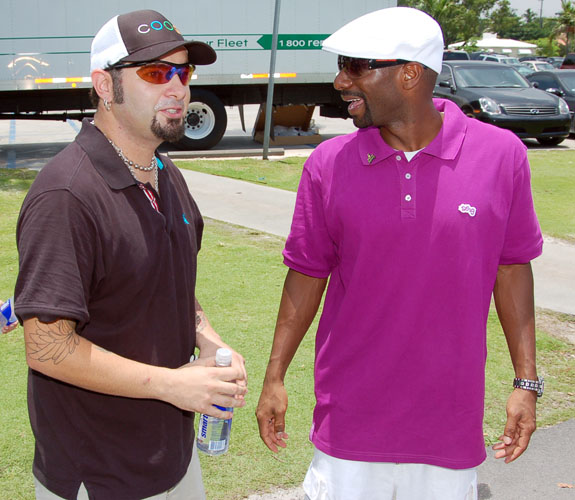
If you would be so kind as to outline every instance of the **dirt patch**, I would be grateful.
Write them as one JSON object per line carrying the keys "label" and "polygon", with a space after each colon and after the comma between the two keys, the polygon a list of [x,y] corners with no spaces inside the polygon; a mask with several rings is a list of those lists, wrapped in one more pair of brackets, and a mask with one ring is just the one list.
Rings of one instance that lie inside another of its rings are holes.
{"label": "dirt patch", "polygon": [[572,315],[559,313],[543,309],[536,309],[536,322],[537,328],[543,330],[547,333],[575,345],[575,316]]}

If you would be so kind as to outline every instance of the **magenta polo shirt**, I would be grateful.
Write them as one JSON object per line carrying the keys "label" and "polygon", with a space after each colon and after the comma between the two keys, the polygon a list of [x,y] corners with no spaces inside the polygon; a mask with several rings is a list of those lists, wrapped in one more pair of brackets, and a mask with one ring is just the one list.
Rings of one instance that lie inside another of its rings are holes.
{"label": "magenta polo shirt", "polygon": [[318,449],[337,458],[377,462],[422,463],[458,469],[478,466],[486,456],[482,430],[486,349],[486,322],[498,265],[526,263],[542,253],[542,237],[533,206],[526,147],[510,132],[467,118],[452,102],[435,100],[436,108],[445,113],[443,126],[436,138],[408,163],[403,152],[388,147],[374,126],[322,143],[305,163],[290,234],[284,252],[286,266],[318,279],[331,276],[316,339],[315,389],[317,399],[310,438]]}

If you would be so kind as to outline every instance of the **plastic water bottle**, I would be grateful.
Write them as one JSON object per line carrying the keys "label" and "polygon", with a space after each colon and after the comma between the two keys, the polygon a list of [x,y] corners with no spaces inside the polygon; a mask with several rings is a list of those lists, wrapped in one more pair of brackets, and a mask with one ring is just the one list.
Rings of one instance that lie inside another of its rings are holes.
{"label": "plastic water bottle", "polygon": [[[224,454],[228,451],[230,435],[231,431],[232,419],[222,419],[204,414],[200,414],[197,438],[197,448],[201,451],[212,456]],[[231,366],[232,360],[232,352],[226,348],[219,348],[216,353],[216,366],[223,367]],[[215,405],[220,410],[233,412],[233,408],[222,407]]]}
{"label": "plastic water bottle", "polygon": [[14,312],[14,299],[10,298],[0,306],[0,329],[6,326],[12,325],[13,323],[18,322]]}

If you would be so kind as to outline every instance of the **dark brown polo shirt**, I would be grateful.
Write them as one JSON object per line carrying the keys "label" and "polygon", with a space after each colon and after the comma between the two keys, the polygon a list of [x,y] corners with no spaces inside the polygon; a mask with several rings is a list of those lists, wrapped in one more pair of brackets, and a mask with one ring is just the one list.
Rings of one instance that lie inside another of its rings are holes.
{"label": "dark brown polo shirt", "polygon": [[[86,120],[76,140],[48,163],[38,175],[23,204],[17,229],[20,270],[16,287],[16,312],[20,319],[39,317],[44,323],[63,318],[76,320],[78,333],[101,347],[130,359],[153,365],[175,368],[187,363],[195,347],[195,321],[194,298],[197,258],[204,223],[181,174],[169,159],[161,157],[163,167],[159,173],[159,214],[152,206],[108,141],[93,124]],[[103,395],[68,385],[31,370],[29,374],[28,400],[31,423],[36,439],[34,474],[48,489],[65,498],[75,498],[80,482],[85,484],[92,499],[115,500],[141,499],[169,489],[183,477],[190,461],[194,436],[193,414],[156,400],[143,400]],[[53,359],[59,354],[55,351],[46,356]]]}

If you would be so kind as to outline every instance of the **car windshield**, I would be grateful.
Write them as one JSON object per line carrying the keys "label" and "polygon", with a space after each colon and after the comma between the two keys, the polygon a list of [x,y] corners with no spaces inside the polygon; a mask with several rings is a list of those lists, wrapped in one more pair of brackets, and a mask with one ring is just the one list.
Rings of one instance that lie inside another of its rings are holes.
{"label": "car windshield", "polygon": [[573,92],[575,92],[575,73],[571,73],[567,74],[559,74],[558,76],[564,86],[568,89]]}
{"label": "car windshield", "polygon": [[527,75],[532,73],[533,71],[533,69],[529,66],[524,65],[520,64],[522,65],[513,66],[517,71],[523,75]]}
{"label": "car windshield", "polygon": [[502,63],[514,65],[515,64],[520,64],[520,62],[518,58],[510,57],[506,57],[508,58],[502,59]]}
{"label": "car windshield", "polygon": [[513,68],[501,65],[500,67],[495,66],[475,67],[458,67],[455,71],[456,84],[461,87],[474,88],[526,88],[531,85]]}
{"label": "car windshield", "polygon": [[550,63],[544,62],[538,62],[534,64],[534,65],[538,71],[551,70],[556,69]]}

